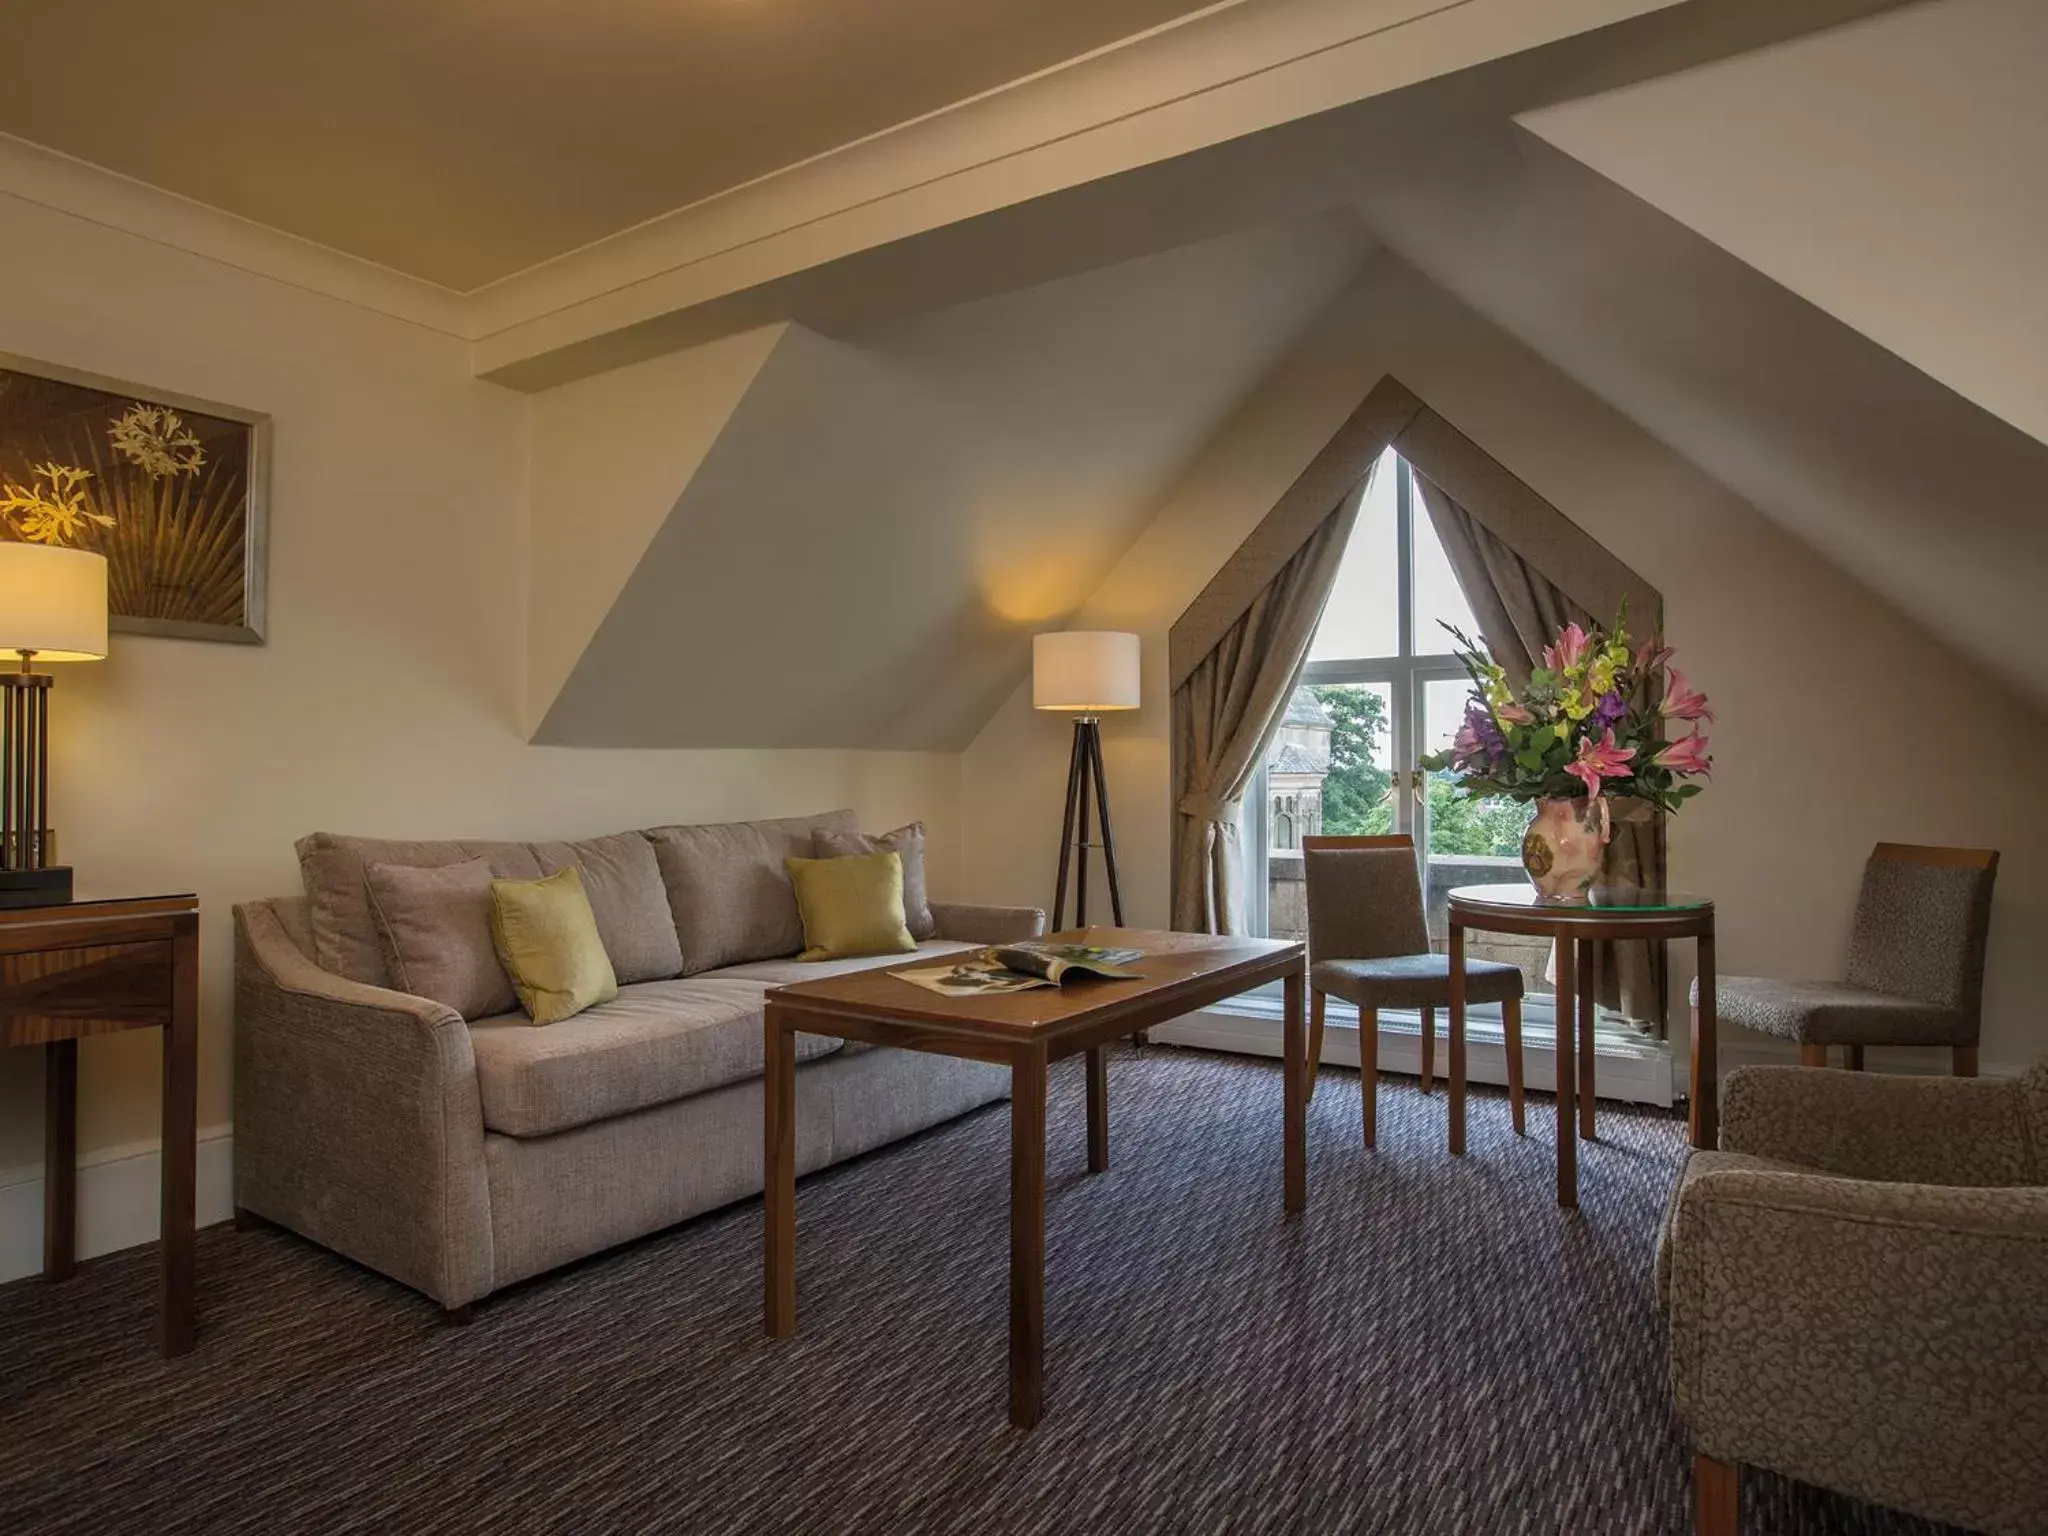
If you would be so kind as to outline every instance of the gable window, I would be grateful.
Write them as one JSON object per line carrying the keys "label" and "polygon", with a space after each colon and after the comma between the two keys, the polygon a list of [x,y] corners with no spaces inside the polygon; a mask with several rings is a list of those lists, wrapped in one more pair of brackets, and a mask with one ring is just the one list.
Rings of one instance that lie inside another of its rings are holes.
{"label": "gable window", "polygon": [[[1446,893],[1455,885],[1525,882],[1518,852],[1532,809],[1510,800],[1468,801],[1457,794],[1450,774],[1421,771],[1419,758],[1447,746],[1463,715],[1469,683],[1454,655],[1446,623],[1476,637],[1477,623],[1416,490],[1412,468],[1392,447],[1374,465],[1302,678],[1246,804],[1247,917],[1254,933],[1305,939],[1307,919],[1300,840],[1303,835],[1408,833],[1415,841],[1432,943],[1441,950],[1447,935]],[[1521,964],[1532,992],[1547,992],[1545,943],[1474,934],[1473,955]]]}

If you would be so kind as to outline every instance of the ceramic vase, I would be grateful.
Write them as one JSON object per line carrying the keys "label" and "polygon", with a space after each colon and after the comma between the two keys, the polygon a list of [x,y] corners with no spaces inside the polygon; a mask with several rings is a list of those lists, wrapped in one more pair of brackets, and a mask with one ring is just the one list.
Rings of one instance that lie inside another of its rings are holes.
{"label": "ceramic vase", "polygon": [[1598,876],[1612,829],[1606,798],[1559,797],[1539,800],[1522,845],[1522,860],[1529,879],[1543,900],[1563,904],[1583,904]]}

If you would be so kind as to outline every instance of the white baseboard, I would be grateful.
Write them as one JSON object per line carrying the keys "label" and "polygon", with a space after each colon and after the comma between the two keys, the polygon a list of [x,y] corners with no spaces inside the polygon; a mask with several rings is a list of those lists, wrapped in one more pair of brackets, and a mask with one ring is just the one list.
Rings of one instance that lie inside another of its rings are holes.
{"label": "white baseboard", "polygon": [[[82,1260],[153,1241],[159,1236],[161,1144],[153,1141],[108,1149],[81,1159],[77,1174],[78,1218],[75,1254]],[[42,1269],[44,1178],[40,1165],[0,1173],[0,1283],[38,1273]],[[233,1207],[232,1126],[203,1129],[198,1136],[196,1179],[196,1221],[200,1227],[231,1219]]]}
{"label": "white baseboard", "polygon": [[[1283,1054],[1278,1030],[1270,1020],[1211,1008],[1193,1013],[1150,1031],[1149,1038],[1160,1043],[1278,1058]],[[1596,1058],[1596,1092],[1600,1098],[1669,1107],[1674,1101],[1671,1061],[1661,1045],[1644,1044],[1626,1051],[1601,1050]],[[1421,1061],[1419,1032],[1382,1027],[1378,1061],[1381,1071],[1419,1076]],[[1506,1052],[1500,1042],[1475,1036],[1468,1041],[1467,1080],[1494,1085],[1506,1085]],[[1332,1019],[1327,1027],[1322,1062],[1357,1069],[1359,1058],[1357,1025]],[[1548,1043],[1525,1040],[1524,1065],[1526,1086],[1532,1090],[1555,1091],[1555,1052]],[[1448,1053],[1440,1021],[1436,1065],[1439,1075],[1448,1068]]]}

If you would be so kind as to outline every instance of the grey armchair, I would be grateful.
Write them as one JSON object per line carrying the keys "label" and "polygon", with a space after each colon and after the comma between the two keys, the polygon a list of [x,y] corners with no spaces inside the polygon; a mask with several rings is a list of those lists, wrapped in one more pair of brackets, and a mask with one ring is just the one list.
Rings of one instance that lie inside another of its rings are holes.
{"label": "grey armchair", "polygon": [[1692,1153],[1674,1195],[1657,1257],[1658,1296],[1669,1317],[1672,1392],[1694,1440],[1697,1528],[1702,1536],[1733,1536],[1741,1465],[1756,1466],[1920,1515],[1994,1533],[2048,1532],[2048,1060],[2017,1081],[1868,1075],[1782,1066],[1738,1069],[1725,1082],[1719,1150]]}
{"label": "grey armchair", "polygon": [[1861,1070],[1866,1046],[1948,1046],[1956,1076],[1976,1075],[1982,991],[1991,902],[1999,858],[1996,851],[1881,843],[1866,864],[1855,916],[1847,977],[1839,982],[1723,976],[1717,985],[1717,1020],[1797,1042],[1805,1065],[1827,1066],[1830,1046],[1843,1046],[1848,1067]]}
{"label": "grey armchair", "polygon": [[[1378,1020],[1379,1009],[1417,1007],[1421,1015],[1422,1087],[1429,1090],[1433,1066],[1436,1008],[1450,1006],[1448,957],[1431,952],[1412,839],[1406,833],[1384,836],[1312,836],[1302,839],[1309,931],[1310,986],[1309,1095],[1313,1095],[1324,1036],[1326,996],[1335,994],[1358,1007],[1364,1145],[1375,1145]],[[1523,977],[1518,966],[1472,959],[1466,965],[1468,1001],[1502,1004],[1508,1064],[1512,1123],[1517,1135],[1525,1131],[1520,1024]]]}

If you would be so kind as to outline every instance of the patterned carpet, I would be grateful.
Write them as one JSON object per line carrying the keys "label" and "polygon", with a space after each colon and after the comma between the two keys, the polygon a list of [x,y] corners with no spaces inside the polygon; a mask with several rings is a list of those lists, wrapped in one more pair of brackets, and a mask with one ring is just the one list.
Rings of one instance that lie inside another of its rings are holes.
{"label": "patterned carpet", "polygon": [[[1666,1114],[1603,1109],[1603,1139],[1582,1161],[1583,1213],[1571,1219],[1554,1207],[1549,1100],[1533,1099],[1529,1138],[1516,1142],[1498,1096],[1478,1094],[1466,1159],[1442,1152],[1443,1105],[1398,1078],[1382,1090],[1381,1151],[1360,1148],[1356,1077],[1332,1072],[1312,1107],[1309,1215],[1280,1221],[1279,1071],[1273,1065],[1157,1048],[1113,1060],[1113,1170],[1087,1180],[1078,1061],[1058,1070],[1052,1107],[1047,1420],[1028,1436],[1005,1426],[1007,1118],[1000,1106],[803,1184],[800,1197],[800,1334],[780,1345],[760,1335],[758,1202],[723,1212],[491,1299],[468,1329],[444,1329],[425,1300],[279,1231],[201,1234],[201,1345],[174,1364],[151,1353],[152,1255],[140,1250],[89,1263],[70,1285],[0,1287],[0,1528],[10,1533],[541,1532],[1685,1532],[1690,1461],[1667,1404],[1661,1335],[1648,1298],[1651,1235],[1681,1155],[1681,1125]],[[1760,1533],[1925,1533],[1932,1528],[1760,1475],[1746,1486],[1745,1530]]]}

